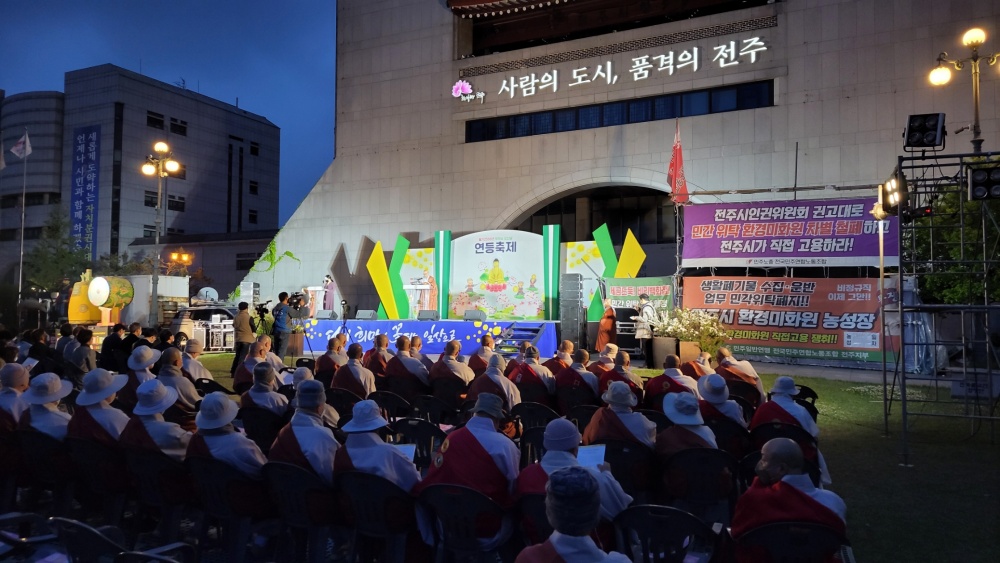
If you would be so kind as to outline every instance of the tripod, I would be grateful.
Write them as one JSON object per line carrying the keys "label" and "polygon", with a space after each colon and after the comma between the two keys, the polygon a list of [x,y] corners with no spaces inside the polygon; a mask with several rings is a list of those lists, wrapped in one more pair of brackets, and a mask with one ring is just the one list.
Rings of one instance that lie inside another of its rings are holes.
{"label": "tripod", "polygon": [[347,323],[351,308],[345,299],[344,301],[341,302],[342,310],[341,316],[342,322],[340,333],[346,334],[348,338],[348,342],[352,342],[353,340],[347,328]]}

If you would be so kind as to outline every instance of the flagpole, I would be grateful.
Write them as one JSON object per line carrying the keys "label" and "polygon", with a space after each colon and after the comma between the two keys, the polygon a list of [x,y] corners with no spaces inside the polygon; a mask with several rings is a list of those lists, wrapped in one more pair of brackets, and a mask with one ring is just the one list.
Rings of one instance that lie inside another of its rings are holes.
{"label": "flagpole", "polygon": [[[25,222],[26,212],[26,176],[27,164],[29,153],[25,153],[23,160],[22,189],[21,214],[20,243],[19,273],[18,286],[18,306],[22,301],[23,275],[24,249]],[[28,133],[25,127],[25,133],[26,139]]]}

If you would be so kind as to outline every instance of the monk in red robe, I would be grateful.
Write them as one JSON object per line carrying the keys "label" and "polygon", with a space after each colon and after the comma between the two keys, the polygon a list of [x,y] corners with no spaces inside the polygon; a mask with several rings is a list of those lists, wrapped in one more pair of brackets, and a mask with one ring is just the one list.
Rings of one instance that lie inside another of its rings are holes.
{"label": "monk in red robe", "polygon": [[612,306],[610,298],[604,300],[605,311],[599,323],[595,349],[602,351],[607,344],[616,344],[617,340],[617,327],[616,314],[615,310]]}

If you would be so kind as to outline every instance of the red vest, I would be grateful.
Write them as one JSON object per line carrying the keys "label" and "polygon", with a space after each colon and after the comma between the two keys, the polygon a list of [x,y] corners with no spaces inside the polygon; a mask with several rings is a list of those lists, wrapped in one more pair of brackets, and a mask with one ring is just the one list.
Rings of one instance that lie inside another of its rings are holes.
{"label": "red vest", "polygon": [[618,372],[614,369],[607,369],[599,377],[599,390],[601,394],[607,391],[611,383],[615,381],[620,381],[624,382],[628,385],[634,394],[636,394],[637,386],[630,378]]}
{"label": "red vest", "polygon": [[143,423],[138,417],[134,417],[128,422],[119,439],[119,444],[123,447],[159,451],[159,448],[146,429]]}
{"label": "red vest", "polygon": [[701,377],[707,375],[709,372],[703,365],[696,361],[689,361],[682,364],[680,367],[682,373],[697,380]]}
{"label": "red vest", "polygon": [[582,444],[589,445],[597,441],[614,440],[629,441],[642,444],[636,437],[624,424],[615,412],[606,406],[598,409],[594,414],[590,422],[585,429],[582,435]]}
{"label": "red vest", "polygon": [[717,373],[727,380],[738,381],[742,381],[756,386],[756,381],[752,376],[732,365],[720,365],[716,369],[716,373]]}
{"label": "red vest", "polygon": [[658,458],[663,462],[667,460],[673,455],[682,450],[696,448],[713,448],[713,446],[696,434],[679,426],[670,426],[662,431],[656,436],[655,447],[655,452]]}
{"label": "red vest", "polygon": [[11,413],[3,409],[0,409],[0,433],[14,432],[17,428],[18,424]]}
{"label": "red vest", "polygon": [[292,428],[291,424],[287,424],[280,430],[269,451],[269,460],[279,462],[292,464],[303,468],[315,474],[315,470],[311,465],[302,450]]}
{"label": "red vest", "polygon": [[130,415],[137,402],[137,389],[140,384],[134,370],[129,369],[126,373],[127,379],[125,386],[117,392],[115,402],[122,406],[123,411]]}
{"label": "red vest", "polygon": [[504,376],[509,378],[511,373],[518,367],[521,363],[516,360],[512,358],[512,359],[508,360],[504,372]]}
{"label": "red vest", "polygon": [[366,353],[363,359],[363,366],[371,371],[377,377],[384,377],[386,374],[387,362],[382,355],[373,348]]}
{"label": "red vest", "polygon": [[367,392],[362,384],[354,375],[347,364],[337,369],[337,370],[331,382],[331,388],[337,388],[344,389],[353,393],[363,399],[367,397]]}
{"label": "red vest", "polygon": [[233,381],[233,387],[235,388],[247,384],[253,384],[253,376],[250,370],[246,368],[245,363],[241,363],[237,368],[234,374]]}
{"label": "red vest", "polygon": [[428,386],[423,383],[416,375],[412,373],[398,357],[393,357],[388,362],[386,368],[386,377],[389,390],[399,395],[408,402],[413,400],[417,396],[429,393]]}
{"label": "red vest", "polygon": [[415,487],[415,494],[419,494],[427,486],[435,484],[456,484],[474,489],[487,496],[502,506],[509,507],[512,501],[508,488],[508,481],[490,455],[475,437],[469,429],[463,427],[451,433],[442,444],[439,451],[433,454],[431,466],[424,480]]}
{"label": "red vest", "polygon": [[576,388],[583,387],[590,389],[589,385],[577,371],[571,367],[566,367],[555,373],[555,384],[557,389],[566,388]]}
{"label": "red vest", "polygon": [[542,363],[541,365],[549,369],[554,374],[559,372],[570,366],[557,356],[549,359]]}
{"label": "red vest", "polygon": [[663,396],[669,393],[691,393],[690,389],[678,382],[672,377],[668,375],[663,374],[653,378],[646,383],[644,391],[644,407],[654,410],[662,410],[662,404]]}
{"label": "red vest", "polygon": [[517,556],[515,563],[566,563],[565,559],[562,558],[551,544],[548,538],[545,542],[524,548]]}
{"label": "red vest", "polygon": [[699,400],[699,408],[703,418],[706,421],[716,419],[726,419],[730,418],[720,411],[711,403],[703,399]]}
{"label": "red vest", "polygon": [[334,474],[345,471],[352,471],[356,469],[347,450],[347,445],[342,446],[336,451],[334,459]]}
{"label": "red vest", "polygon": [[335,373],[338,368],[334,360],[328,355],[324,354],[317,358],[315,364],[316,375],[323,372]]}
{"label": "red vest", "polygon": [[95,441],[109,447],[118,447],[118,440],[96,421],[86,407],[78,407],[75,411],[67,426],[67,437],[78,438]]}
{"label": "red vest", "polygon": [[[275,511],[267,492],[267,488],[263,483],[238,481],[231,484],[228,492],[229,504],[236,513],[254,518],[266,518],[272,516]],[[202,434],[195,433],[190,440],[187,450],[186,457],[214,458]]]}
{"label": "red vest", "polygon": [[478,376],[485,372],[488,367],[488,363],[483,357],[478,354],[474,354],[469,358],[468,365],[473,371],[476,376]]}
{"label": "red vest", "polygon": [[[588,371],[601,378],[605,372],[610,371],[603,366],[606,364],[603,364],[598,361],[594,361],[587,367]],[[611,363],[607,365],[612,365]]]}
{"label": "red vest", "polygon": [[486,393],[493,394],[502,398],[504,410],[509,411],[510,409],[505,391],[501,386],[485,375],[482,375],[473,380],[469,387],[466,398],[467,401],[475,401],[481,393]]}
{"label": "red vest", "polygon": [[[759,426],[770,423],[783,423],[792,425],[802,428],[800,422],[786,410],[776,403],[769,401],[760,406],[755,412],[749,426],[750,431]],[[805,458],[814,463],[818,461],[818,453],[815,447],[810,444],[800,444]]]}
{"label": "red vest", "polygon": [[522,391],[522,395],[527,394],[522,390],[527,390],[529,395],[548,395],[548,388],[529,363],[523,363],[518,368],[509,378]]}

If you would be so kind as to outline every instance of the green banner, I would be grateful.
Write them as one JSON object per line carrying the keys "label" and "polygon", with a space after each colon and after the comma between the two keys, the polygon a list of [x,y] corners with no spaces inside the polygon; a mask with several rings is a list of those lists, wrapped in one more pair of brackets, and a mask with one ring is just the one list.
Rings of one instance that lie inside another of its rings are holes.
{"label": "green banner", "polygon": [[[663,317],[673,310],[673,298],[674,292],[673,277],[669,276],[663,277],[631,278],[612,278],[606,279],[608,291],[608,298],[612,300],[612,306],[616,308],[632,308],[637,309],[639,295],[644,293],[649,295],[651,303],[656,311]],[[623,318],[622,321],[629,320]]]}

